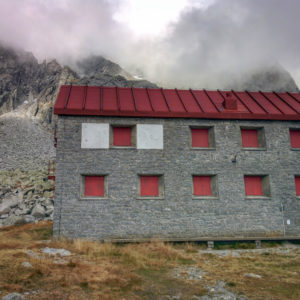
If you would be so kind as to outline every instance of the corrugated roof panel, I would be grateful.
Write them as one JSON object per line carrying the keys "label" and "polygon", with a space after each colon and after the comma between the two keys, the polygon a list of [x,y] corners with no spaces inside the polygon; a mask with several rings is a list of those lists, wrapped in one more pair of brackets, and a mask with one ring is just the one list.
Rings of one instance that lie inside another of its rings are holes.
{"label": "corrugated roof panel", "polygon": [[163,90],[166,100],[171,111],[172,112],[183,113],[186,111],[184,107],[175,90],[167,89]]}
{"label": "corrugated roof panel", "polygon": [[224,99],[223,98],[218,91],[206,91],[209,97],[213,102],[219,111],[223,111],[224,110],[223,103]]}
{"label": "corrugated roof panel", "polygon": [[248,109],[250,113],[257,114],[266,114],[266,113],[247,93],[243,92],[234,92],[237,96],[244,104]]}
{"label": "corrugated roof panel", "polygon": [[101,98],[100,91],[100,87],[96,87],[94,86],[92,87],[88,87],[86,95],[86,99],[84,109],[87,111],[100,111],[101,103],[100,105]]}
{"label": "corrugated roof panel", "polygon": [[249,92],[250,95],[254,98],[256,102],[260,104],[263,108],[265,110],[270,114],[281,114],[280,110],[279,110],[268,100],[261,94],[258,92]]}
{"label": "corrugated roof panel", "polygon": [[288,93],[293,97],[300,103],[300,93]]}
{"label": "corrugated roof panel", "polygon": [[118,111],[119,109],[117,101],[116,87],[102,87],[102,98],[103,96],[102,105],[102,111]]}
{"label": "corrugated roof panel", "polygon": [[162,93],[160,89],[148,89],[148,92],[152,106],[155,112],[169,112],[169,110],[165,100]]}
{"label": "corrugated roof panel", "polygon": [[118,88],[119,98],[120,110],[123,111],[134,112],[135,110],[135,106],[133,97],[131,89],[125,88]]}
{"label": "corrugated roof panel", "polygon": [[300,102],[299,102],[295,99],[292,97],[298,94],[291,94],[292,96],[288,95],[290,94],[284,93],[278,93],[276,94],[280,97],[295,110],[299,113],[300,113]]}
{"label": "corrugated roof panel", "polygon": [[57,99],[55,104],[55,108],[58,109],[64,109],[67,99],[67,98],[69,95],[69,91],[71,88],[71,86],[62,85],[60,89],[58,94]]}
{"label": "corrugated roof panel", "polygon": [[214,105],[210,100],[209,98],[203,90],[199,91],[200,90],[194,90],[192,91],[195,97],[198,102],[198,103],[204,112],[205,113],[217,113],[218,111]]}
{"label": "corrugated roof panel", "polygon": [[288,114],[292,114],[291,115],[297,114],[294,110],[290,108],[287,104],[278,97],[274,93],[270,92],[263,92],[262,94],[270,100],[282,113],[290,115]]}
{"label": "corrugated roof panel", "polygon": [[200,113],[202,112],[197,102],[189,90],[178,90],[178,92],[180,99],[181,99],[186,110],[191,113]]}
{"label": "corrugated roof panel", "polygon": [[152,107],[151,107],[148,95],[146,89],[138,88],[133,88],[132,90],[136,105],[136,108],[138,112],[152,112]]}
{"label": "corrugated roof panel", "polygon": [[72,86],[70,94],[68,103],[67,104],[67,108],[70,109],[81,110],[83,106],[84,97],[84,93],[85,87],[83,86]]}

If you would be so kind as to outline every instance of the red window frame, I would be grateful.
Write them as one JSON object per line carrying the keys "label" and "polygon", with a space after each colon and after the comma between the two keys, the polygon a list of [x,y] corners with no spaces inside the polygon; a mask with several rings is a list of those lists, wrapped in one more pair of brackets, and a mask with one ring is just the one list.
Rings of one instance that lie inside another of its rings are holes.
{"label": "red window frame", "polygon": [[113,146],[118,147],[128,147],[132,146],[132,127],[124,127],[114,126],[113,129]]}
{"label": "red window frame", "polygon": [[245,192],[246,196],[263,196],[262,180],[262,176],[250,176],[246,175],[244,176]]}
{"label": "red window frame", "polygon": [[101,175],[102,176],[94,175],[87,175],[85,176],[84,177],[84,196],[87,197],[104,197],[105,195],[105,185],[104,180],[105,182],[105,176]]}
{"label": "red window frame", "polygon": [[144,175],[140,175],[140,196],[143,197],[158,197],[160,196],[159,181],[159,175],[150,175],[152,176]]}
{"label": "red window frame", "polygon": [[300,130],[298,129],[290,129],[290,140],[291,148],[299,148],[300,150]]}
{"label": "red window frame", "polygon": [[210,145],[209,136],[209,128],[191,128],[192,147],[199,148],[208,148],[212,145]]}
{"label": "red window frame", "polygon": [[259,143],[258,134],[258,129],[241,129],[242,145],[242,147],[247,148],[258,148],[260,147]]}
{"label": "red window frame", "polygon": [[211,185],[211,181],[212,177],[211,176],[195,175],[193,177],[193,195],[196,196],[213,196]]}
{"label": "red window frame", "polygon": [[295,184],[296,196],[300,196],[300,175],[296,175],[295,178]]}

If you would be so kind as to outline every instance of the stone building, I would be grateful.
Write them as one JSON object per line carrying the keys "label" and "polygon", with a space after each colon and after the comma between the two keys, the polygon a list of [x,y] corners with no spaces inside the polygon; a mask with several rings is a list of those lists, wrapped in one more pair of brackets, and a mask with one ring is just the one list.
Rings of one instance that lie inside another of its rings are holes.
{"label": "stone building", "polygon": [[103,240],[140,240],[158,238],[169,240],[186,240],[283,239],[300,238],[300,94],[293,93],[153,89],[81,86],[62,86],[53,111],[58,115],[54,232],[55,236],[82,237]]}

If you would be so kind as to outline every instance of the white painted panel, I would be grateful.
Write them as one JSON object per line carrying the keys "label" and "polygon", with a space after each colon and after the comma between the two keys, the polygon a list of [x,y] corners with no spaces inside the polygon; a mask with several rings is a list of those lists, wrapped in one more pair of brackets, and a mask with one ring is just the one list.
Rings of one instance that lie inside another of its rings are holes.
{"label": "white painted panel", "polygon": [[109,148],[109,124],[87,123],[82,123],[81,149],[82,148],[98,149],[105,148]]}
{"label": "white painted panel", "polygon": [[145,124],[138,124],[137,127],[137,148],[140,149],[163,149],[163,125]]}

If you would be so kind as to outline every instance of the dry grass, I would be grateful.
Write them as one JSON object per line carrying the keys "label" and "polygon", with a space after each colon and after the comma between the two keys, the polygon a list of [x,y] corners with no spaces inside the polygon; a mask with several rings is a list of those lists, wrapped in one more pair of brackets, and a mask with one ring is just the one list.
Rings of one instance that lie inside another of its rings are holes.
{"label": "dry grass", "polygon": [[[182,299],[191,299],[193,295],[202,295],[206,293],[206,287],[214,284],[218,279],[226,282],[229,289],[239,294],[243,294],[252,299],[300,299],[300,269],[299,250],[293,251],[289,254],[268,254],[267,250],[262,254],[245,253],[238,257],[220,257],[210,254],[199,254],[199,249],[203,249],[203,245],[190,243],[182,244],[176,244],[157,242],[134,244],[120,244],[102,243],[83,240],[51,239],[52,231],[50,222],[41,222],[37,224],[5,228],[0,229],[0,288],[2,295],[12,292],[30,292],[29,299],[165,299],[166,295],[172,296],[180,295]],[[197,282],[171,276],[174,267],[183,267],[196,266],[207,272],[203,279]],[[70,250],[73,256],[62,258],[58,257],[54,258],[41,253],[40,249],[45,247],[62,248]],[[253,273],[261,275],[262,279],[244,277],[244,273]],[[33,258],[27,254],[28,249],[39,256]],[[27,268],[21,265],[26,261],[31,264],[33,268]],[[31,293],[37,291],[36,295]]]}

